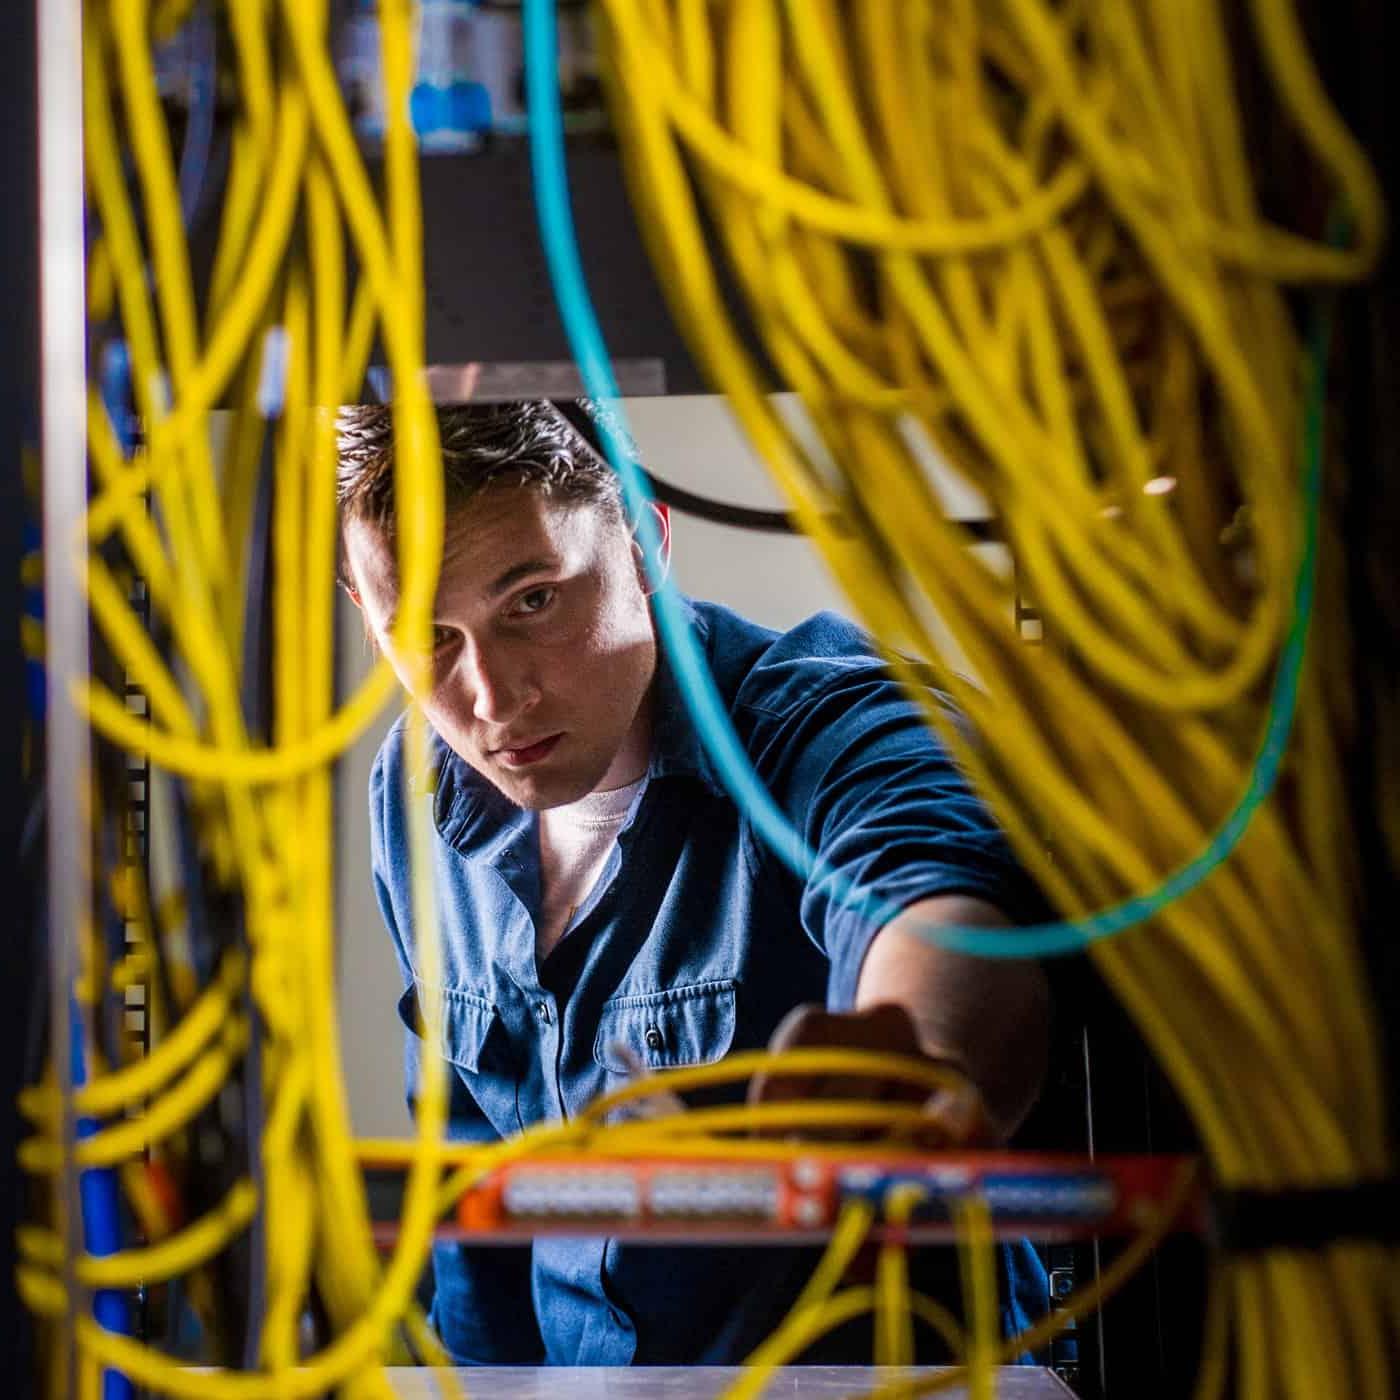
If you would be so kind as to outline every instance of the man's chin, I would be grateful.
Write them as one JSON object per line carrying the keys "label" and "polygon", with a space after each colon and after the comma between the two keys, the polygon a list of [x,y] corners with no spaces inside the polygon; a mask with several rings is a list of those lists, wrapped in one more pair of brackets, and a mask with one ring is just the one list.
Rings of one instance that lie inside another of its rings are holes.
{"label": "man's chin", "polygon": [[576,773],[496,774],[496,785],[511,802],[525,810],[540,811],[566,805],[579,800],[593,791],[601,777],[581,776]]}

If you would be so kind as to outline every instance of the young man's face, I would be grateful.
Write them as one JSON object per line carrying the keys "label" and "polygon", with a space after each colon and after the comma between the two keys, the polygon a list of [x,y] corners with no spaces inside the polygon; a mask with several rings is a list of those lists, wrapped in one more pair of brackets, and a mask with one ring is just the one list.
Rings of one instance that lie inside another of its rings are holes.
{"label": "young man's face", "polygon": [[[454,751],[521,808],[544,809],[635,780],[645,771],[649,748],[649,692],[656,665],[656,644],[636,553],[627,527],[603,506],[556,500],[529,487],[494,486],[449,515],[435,613],[432,693],[418,697],[431,726]],[[369,629],[402,681],[407,670],[391,639],[398,597],[395,549],[374,526],[351,520],[344,533],[348,564]]]}

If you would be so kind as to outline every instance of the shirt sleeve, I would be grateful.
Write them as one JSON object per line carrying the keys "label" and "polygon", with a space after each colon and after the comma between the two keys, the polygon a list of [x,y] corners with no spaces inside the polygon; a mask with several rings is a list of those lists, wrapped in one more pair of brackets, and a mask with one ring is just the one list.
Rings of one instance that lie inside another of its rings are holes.
{"label": "shirt sleeve", "polygon": [[[1031,922],[1042,916],[1043,900],[1011,852],[1007,840],[921,712],[879,662],[870,657],[868,664],[847,665],[778,713],[766,712],[755,727],[751,752],[770,789],[820,859],[801,894],[803,928],[830,959],[829,1007],[838,1010],[853,1006],[861,964],[871,941],[889,919],[914,903],[933,896],[959,894],[986,900],[1014,922]],[[855,903],[848,896],[854,886],[868,896]]]}

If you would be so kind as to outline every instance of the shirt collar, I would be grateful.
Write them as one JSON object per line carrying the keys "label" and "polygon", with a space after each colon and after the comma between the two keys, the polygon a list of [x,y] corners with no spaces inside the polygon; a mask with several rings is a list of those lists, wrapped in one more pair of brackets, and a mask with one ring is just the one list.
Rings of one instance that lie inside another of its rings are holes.
{"label": "shirt collar", "polygon": [[533,814],[515,805],[479,774],[435,733],[433,755],[437,783],[434,804],[434,823],[442,839],[455,850],[490,859],[503,855],[514,838],[532,823]]}
{"label": "shirt collar", "polygon": [[[718,795],[724,796],[725,790],[697,732],[664,649],[658,648],[658,663],[655,683],[652,752],[648,772],[649,777],[685,776],[697,778]],[[709,621],[683,596],[681,602],[689,624],[708,663],[712,661]]]}

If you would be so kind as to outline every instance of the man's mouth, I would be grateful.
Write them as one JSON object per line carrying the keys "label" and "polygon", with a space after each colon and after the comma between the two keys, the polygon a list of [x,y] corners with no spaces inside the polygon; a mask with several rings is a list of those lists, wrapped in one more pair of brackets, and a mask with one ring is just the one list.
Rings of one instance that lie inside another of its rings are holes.
{"label": "man's mouth", "polygon": [[562,731],[521,747],[503,747],[495,750],[495,756],[506,765],[515,768],[520,768],[539,762],[550,754],[563,736]]}

